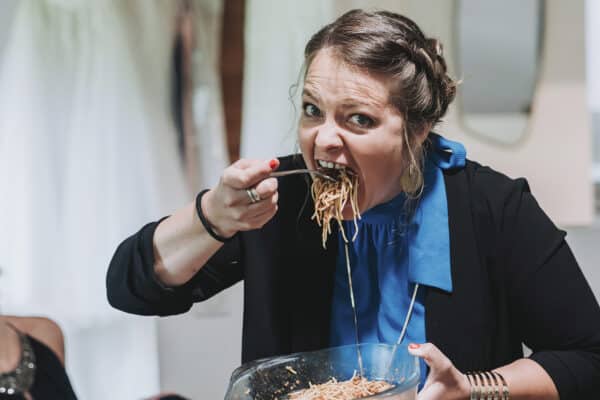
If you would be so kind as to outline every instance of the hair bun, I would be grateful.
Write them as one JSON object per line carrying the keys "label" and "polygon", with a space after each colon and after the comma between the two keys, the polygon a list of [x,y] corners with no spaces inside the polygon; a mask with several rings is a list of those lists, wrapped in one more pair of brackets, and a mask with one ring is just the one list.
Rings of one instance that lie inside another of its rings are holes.
{"label": "hair bun", "polygon": [[430,49],[434,52],[436,56],[441,57],[443,57],[443,47],[440,41],[434,38],[428,38],[427,37],[426,42]]}

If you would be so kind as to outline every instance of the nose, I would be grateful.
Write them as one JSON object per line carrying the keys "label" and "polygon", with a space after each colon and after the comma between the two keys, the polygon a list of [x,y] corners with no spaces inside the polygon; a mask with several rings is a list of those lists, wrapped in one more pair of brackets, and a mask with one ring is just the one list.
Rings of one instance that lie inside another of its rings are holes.
{"label": "nose", "polygon": [[342,149],[344,144],[342,139],[340,135],[339,128],[335,123],[329,123],[321,126],[318,130],[317,134],[315,138],[315,149],[329,153],[334,153]]}

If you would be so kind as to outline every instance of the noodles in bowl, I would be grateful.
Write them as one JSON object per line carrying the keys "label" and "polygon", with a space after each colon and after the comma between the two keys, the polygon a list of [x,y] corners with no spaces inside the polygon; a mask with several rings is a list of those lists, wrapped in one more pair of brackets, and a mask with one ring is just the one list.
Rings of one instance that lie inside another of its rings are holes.
{"label": "noodles in bowl", "polygon": [[379,380],[370,381],[363,377],[354,375],[350,380],[340,382],[333,378],[329,381],[318,385],[312,385],[308,388],[293,392],[288,395],[290,400],[351,400],[364,398],[373,395],[381,393],[393,387],[390,383]]}

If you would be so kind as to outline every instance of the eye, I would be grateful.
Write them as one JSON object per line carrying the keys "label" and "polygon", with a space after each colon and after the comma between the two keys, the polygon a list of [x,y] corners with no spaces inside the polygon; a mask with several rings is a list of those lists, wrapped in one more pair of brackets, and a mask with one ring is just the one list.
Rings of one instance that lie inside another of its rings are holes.
{"label": "eye", "polygon": [[305,116],[310,117],[319,117],[321,116],[321,112],[318,107],[311,103],[304,103],[303,106],[303,111]]}
{"label": "eye", "polygon": [[350,116],[350,122],[357,126],[361,128],[369,128],[374,126],[375,125],[375,121],[371,118],[363,114],[354,114]]}

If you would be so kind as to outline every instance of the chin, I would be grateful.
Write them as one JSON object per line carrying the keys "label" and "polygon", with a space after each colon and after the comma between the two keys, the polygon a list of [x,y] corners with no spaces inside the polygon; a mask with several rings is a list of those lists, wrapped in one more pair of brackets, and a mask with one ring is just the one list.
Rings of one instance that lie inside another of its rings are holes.
{"label": "chin", "polygon": [[[352,220],[354,219],[354,215],[350,202],[348,201],[345,206],[342,212],[342,216],[344,220]],[[359,208],[358,206],[359,211],[361,211],[360,204],[360,198],[359,201]]]}
{"label": "chin", "polygon": [[347,211],[345,209],[342,214],[343,220],[348,221],[350,221],[354,219],[354,215],[351,209]]}

